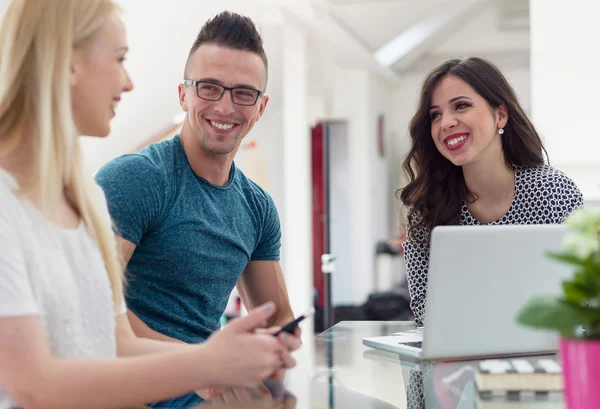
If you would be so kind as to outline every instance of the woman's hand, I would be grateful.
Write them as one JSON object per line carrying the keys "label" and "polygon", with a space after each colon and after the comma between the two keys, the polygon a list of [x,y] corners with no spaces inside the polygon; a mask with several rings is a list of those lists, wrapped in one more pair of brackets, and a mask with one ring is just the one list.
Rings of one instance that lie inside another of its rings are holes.
{"label": "woman's hand", "polygon": [[204,345],[209,350],[211,355],[218,357],[218,364],[213,371],[215,378],[214,386],[236,386],[255,387],[283,367],[292,367],[295,363],[289,355],[289,350],[284,343],[272,335],[256,332],[257,328],[264,327],[269,317],[276,311],[273,303],[268,303],[260,307],[254,309],[245,317],[232,320],[228,325],[221,330],[216,332],[208,338]]}

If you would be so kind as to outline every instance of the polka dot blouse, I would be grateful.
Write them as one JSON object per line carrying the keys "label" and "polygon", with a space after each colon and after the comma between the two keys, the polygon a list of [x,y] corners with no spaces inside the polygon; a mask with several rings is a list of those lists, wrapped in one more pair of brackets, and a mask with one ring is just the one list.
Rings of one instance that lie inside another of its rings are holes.
{"label": "polka dot blouse", "polygon": [[[583,206],[583,196],[573,181],[561,172],[546,165],[536,167],[515,167],[515,192],[513,202],[505,215],[496,221],[486,224],[491,225],[553,224],[560,224],[574,210]],[[422,239],[428,240],[430,233],[426,228],[414,232],[418,241],[407,240],[404,244],[404,254],[411,300],[411,308],[414,314],[417,325],[423,325],[425,317],[425,307],[429,257],[429,244],[418,242]],[[481,225],[470,213],[465,202],[461,211],[460,225]]]}

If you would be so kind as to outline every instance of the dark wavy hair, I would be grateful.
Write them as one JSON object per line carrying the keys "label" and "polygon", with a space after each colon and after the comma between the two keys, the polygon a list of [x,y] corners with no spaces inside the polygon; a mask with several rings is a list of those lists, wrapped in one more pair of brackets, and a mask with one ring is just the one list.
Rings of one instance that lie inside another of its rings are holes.
{"label": "dark wavy hair", "polygon": [[430,103],[432,91],[443,78],[449,75],[456,76],[467,83],[495,109],[503,105],[507,109],[508,119],[502,138],[502,147],[506,164],[512,168],[516,166],[536,166],[544,164],[548,156],[540,137],[519,103],[515,92],[499,69],[491,63],[483,59],[471,57],[466,59],[454,59],[446,61],[430,72],[423,84],[416,113],[411,120],[409,131],[412,146],[403,164],[403,168],[407,181],[406,187],[396,190],[396,195],[403,203],[403,216],[407,216],[408,226],[408,237],[412,240],[418,240],[414,233],[418,230],[425,228],[429,231],[440,225],[460,225],[461,208],[465,200],[474,201],[478,198],[467,188],[461,167],[454,165],[439,152],[434,143],[431,133]]}

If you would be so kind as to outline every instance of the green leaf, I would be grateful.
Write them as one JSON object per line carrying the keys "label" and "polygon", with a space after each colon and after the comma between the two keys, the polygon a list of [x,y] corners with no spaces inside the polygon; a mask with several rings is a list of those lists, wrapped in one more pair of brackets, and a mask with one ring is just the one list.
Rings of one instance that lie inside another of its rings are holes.
{"label": "green leaf", "polygon": [[577,327],[596,320],[600,317],[600,310],[586,308],[571,304],[559,299],[552,297],[542,296],[533,299],[522,308],[517,315],[517,321],[523,325],[536,328],[554,330],[558,331],[562,336],[571,338],[575,336],[574,330]]}
{"label": "green leaf", "polygon": [[553,259],[569,264],[580,266],[586,268],[590,263],[590,259],[581,259],[578,257],[568,253],[556,252],[547,252],[548,256]]}
{"label": "green leaf", "polygon": [[595,297],[597,293],[593,287],[586,283],[571,281],[564,281],[563,284],[563,289],[565,297],[568,302],[573,304],[580,305],[587,300]]}

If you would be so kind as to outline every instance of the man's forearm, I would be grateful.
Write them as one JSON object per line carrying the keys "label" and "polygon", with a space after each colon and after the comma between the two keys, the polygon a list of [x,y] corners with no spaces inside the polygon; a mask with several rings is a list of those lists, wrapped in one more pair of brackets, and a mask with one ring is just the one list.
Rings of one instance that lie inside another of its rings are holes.
{"label": "man's forearm", "polygon": [[177,343],[184,343],[184,342],[175,338],[170,337],[164,334],[158,332],[152,329],[132,312],[128,309],[127,314],[131,327],[138,338],[146,338],[154,340],[170,342]]}
{"label": "man's forearm", "polygon": [[284,311],[272,317],[272,318],[268,323],[268,327],[278,326],[282,327],[284,326],[295,319],[295,318],[290,308],[288,311]]}

